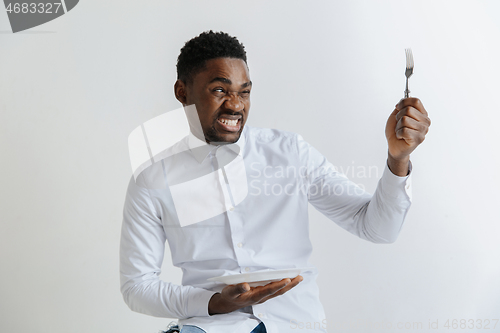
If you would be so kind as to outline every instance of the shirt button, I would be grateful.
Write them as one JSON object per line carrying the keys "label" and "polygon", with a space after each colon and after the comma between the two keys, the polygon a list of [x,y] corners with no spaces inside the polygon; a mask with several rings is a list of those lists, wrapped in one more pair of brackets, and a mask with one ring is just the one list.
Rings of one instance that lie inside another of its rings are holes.
{"label": "shirt button", "polygon": [[410,184],[408,184],[405,186],[407,190],[408,189],[410,188]]}
{"label": "shirt button", "polygon": [[240,249],[243,245],[241,242],[237,244],[237,245]]}
{"label": "shirt button", "polygon": [[261,312],[260,314],[259,312],[258,317],[264,317],[264,316]]}
{"label": "shirt button", "polygon": [[234,207],[232,206],[230,206],[229,209],[229,211],[234,211]]}
{"label": "shirt button", "polygon": [[246,266],[245,271],[249,272],[247,271],[250,271],[250,269],[251,268],[247,267]]}

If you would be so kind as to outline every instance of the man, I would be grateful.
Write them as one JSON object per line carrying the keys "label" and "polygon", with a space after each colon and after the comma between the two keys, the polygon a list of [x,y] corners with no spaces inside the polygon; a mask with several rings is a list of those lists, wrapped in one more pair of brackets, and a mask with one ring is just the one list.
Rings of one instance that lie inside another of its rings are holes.
{"label": "man", "polygon": [[[191,131],[190,135],[167,150],[164,158],[145,169],[137,178],[130,181],[125,203],[121,243],[121,290],[126,302],[132,310],[154,316],[180,318],[181,333],[198,332],[293,332],[302,325],[313,331],[326,332],[326,322],[316,282],[317,270],[308,263],[312,248],[308,234],[308,202],[340,226],[363,239],[378,243],[392,243],[397,238],[410,204],[409,155],[424,139],[430,125],[426,110],[417,98],[409,98],[399,101],[387,122],[388,158],[383,175],[373,196],[367,193],[339,173],[325,158],[298,135],[277,130],[253,128],[245,125],[249,114],[252,83],[250,79],[244,47],[237,39],[226,34],[208,31],[187,42],[180,52],[177,65],[178,79],[174,86],[175,95],[185,108]],[[245,282],[227,286],[206,280],[213,277],[272,269],[294,268],[308,267],[301,275],[254,287]],[[182,286],[159,280],[166,239],[169,245],[174,265],[183,269]],[[195,112],[189,112],[189,106],[195,106]]]}

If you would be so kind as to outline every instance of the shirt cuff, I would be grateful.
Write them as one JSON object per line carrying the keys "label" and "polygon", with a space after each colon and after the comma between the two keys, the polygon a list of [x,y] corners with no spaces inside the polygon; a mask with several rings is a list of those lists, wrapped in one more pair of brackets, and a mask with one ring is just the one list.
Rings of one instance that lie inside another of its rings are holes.
{"label": "shirt cuff", "polygon": [[389,169],[387,161],[383,173],[381,180],[384,191],[388,196],[399,198],[403,197],[407,197],[411,202],[412,198],[412,182],[411,178],[412,168],[412,164],[409,160],[408,172],[408,176],[397,176]]}
{"label": "shirt cuff", "polygon": [[187,303],[187,313],[194,317],[198,317],[200,316],[205,317],[210,316],[208,312],[208,304],[212,296],[218,292],[211,291],[201,288],[194,288],[190,291]]}

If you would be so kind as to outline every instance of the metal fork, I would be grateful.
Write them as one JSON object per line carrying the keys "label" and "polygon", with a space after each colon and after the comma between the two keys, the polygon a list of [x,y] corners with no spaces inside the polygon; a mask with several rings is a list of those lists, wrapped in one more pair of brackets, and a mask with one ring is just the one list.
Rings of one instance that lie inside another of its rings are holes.
{"label": "metal fork", "polygon": [[406,59],[406,68],[405,73],[406,79],[406,83],[405,98],[408,98],[409,96],[410,91],[408,88],[408,80],[409,78],[413,73],[414,64],[412,52],[411,48],[407,49],[405,49]]}

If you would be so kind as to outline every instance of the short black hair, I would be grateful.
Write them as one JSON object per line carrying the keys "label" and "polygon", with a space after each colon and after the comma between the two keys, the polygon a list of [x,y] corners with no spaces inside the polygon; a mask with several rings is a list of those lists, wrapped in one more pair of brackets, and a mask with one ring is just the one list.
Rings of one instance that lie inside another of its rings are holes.
{"label": "short black hair", "polygon": [[236,37],[233,37],[223,32],[215,32],[211,31],[206,31],[186,42],[181,50],[177,60],[177,78],[187,84],[191,84],[194,77],[199,71],[205,68],[207,60],[226,57],[240,59],[247,62],[246,52],[242,43],[240,43]]}

